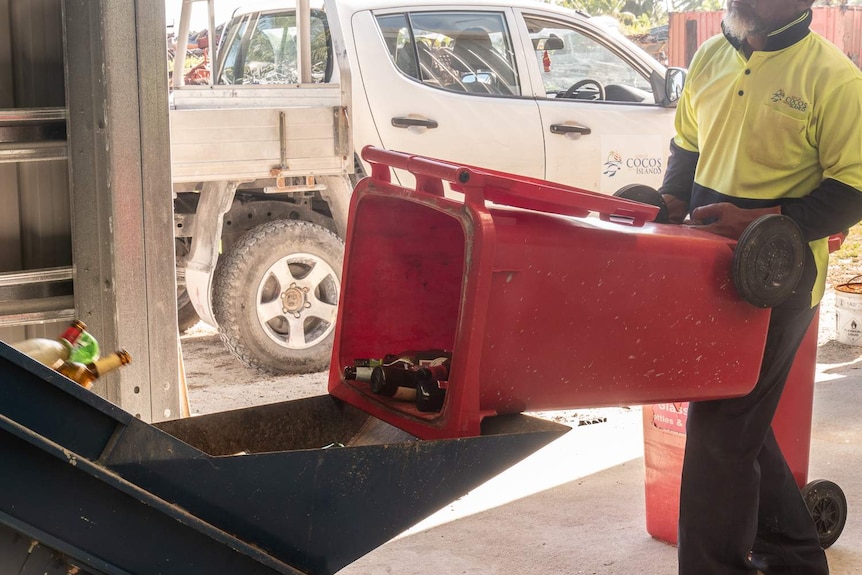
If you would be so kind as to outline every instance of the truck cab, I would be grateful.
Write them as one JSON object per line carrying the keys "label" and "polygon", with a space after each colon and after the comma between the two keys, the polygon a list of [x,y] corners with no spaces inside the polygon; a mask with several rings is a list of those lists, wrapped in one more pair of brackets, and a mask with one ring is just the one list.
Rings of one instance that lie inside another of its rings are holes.
{"label": "truck cab", "polygon": [[[347,206],[353,185],[367,169],[354,152],[368,145],[555,181],[609,195],[631,183],[659,186],[664,173],[676,101],[685,73],[667,69],[619,34],[578,12],[528,0],[474,0],[467,4],[444,0],[329,0],[300,2],[273,2],[237,10],[223,28],[209,86],[175,86],[171,114],[174,193],[176,199],[179,293],[194,314],[217,326],[228,348],[247,365],[275,373],[317,371],[327,367],[337,311]],[[412,185],[411,174],[394,171],[401,185]]]}

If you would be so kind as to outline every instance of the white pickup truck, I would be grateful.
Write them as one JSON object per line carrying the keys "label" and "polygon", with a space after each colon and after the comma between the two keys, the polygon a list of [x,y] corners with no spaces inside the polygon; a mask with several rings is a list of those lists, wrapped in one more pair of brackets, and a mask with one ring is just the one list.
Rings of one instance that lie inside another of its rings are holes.
{"label": "white pickup truck", "polygon": [[[181,86],[183,51],[178,51],[171,105],[171,138],[181,327],[198,317],[217,327],[226,346],[247,365],[272,373],[320,371],[328,366],[338,303],[347,207],[354,182],[364,171],[355,151],[371,145],[551,180],[609,194],[632,182],[657,186],[663,177],[673,125],[674,106],[685,76],[682,70],[666,69],[621,35],[576,12],[529,0],[337,0],[310,7],[309,0],[238,10],[224,26],[209,85]],[[186,37],[192,0],[186,0],[178,37]]]}

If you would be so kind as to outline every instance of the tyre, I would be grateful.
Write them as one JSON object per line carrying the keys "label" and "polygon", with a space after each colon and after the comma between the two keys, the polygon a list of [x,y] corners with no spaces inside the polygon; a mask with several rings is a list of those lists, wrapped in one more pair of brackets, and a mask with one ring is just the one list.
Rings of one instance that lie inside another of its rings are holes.
{"label": "tyre", "polygon": [[[185,276],[182,269],[178,265],[176,278],[177,286],[177,302],[178,328],[180,335],[199,322],[200,318],[193,306],[189,297],[185,284]],[[178,262],[189,253],[190,245],[190,238],[175,238],[175,257]]]}
{"label": "tyre", "polygon": [[841,534],[845,525],[847,516],[847,503],[845,495],[838,485],[830,481],[824,480],[814,480],[802,488],[802,496],[815,523],[822,548],[826,549],[836,542]]}
{"label": "tyre", "polygon": [[182,334],[199,322],[200,318],[193,306],[191,302],[186,288],[178,285],[177,290],[177,305],[178,325],[179,333]]}
{"label": "tyre", "polygon": [[266,373],[274,374],[318,372],[328,368],[334,335],[344,249],[343,242],[335,235],[321,226],[302,221],[278,220],[262,224],[245,233],[219,261],[213,282],[213,311],[222,341],[237,358],[248,366]]}
{"label": "tyre", "polygon": [[618,189],[612,196],[622,198],[653,206],[659,207],[659,211],[654,220],[657,223],[668,223],[668,212],[667,207],[663,198],[659,192],[650,186],[639,184],[629,184]]}

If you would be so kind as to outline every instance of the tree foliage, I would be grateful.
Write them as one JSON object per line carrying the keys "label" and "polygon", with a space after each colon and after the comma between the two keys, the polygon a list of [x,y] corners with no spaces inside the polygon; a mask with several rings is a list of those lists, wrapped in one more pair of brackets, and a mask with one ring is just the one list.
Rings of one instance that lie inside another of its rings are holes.
{"label": "tree foliage", "polygon": [[672,11],[677,12],[700,11],[722,10],[726,3],[722,0],[671,0],[670,2]]}
{"label": "tree foliage", "polygon": [[550,2],[570,8],[584,11],[592,16],[607,15],[615,18],[628,28],[637,27],[650,27],[666,21],[665,0],[545,0]]}
{"label": "tree foliage", "polygon": [[[593,16],[605,15],[614,17],[628,30],[646,29],[667,23],[667,11],[680,12],[715,10],[723,10],[726,5],[726,0],[544,0],[548,2],[583,11]],[[862,0],[817,0],[814,6],[862,5]]]}

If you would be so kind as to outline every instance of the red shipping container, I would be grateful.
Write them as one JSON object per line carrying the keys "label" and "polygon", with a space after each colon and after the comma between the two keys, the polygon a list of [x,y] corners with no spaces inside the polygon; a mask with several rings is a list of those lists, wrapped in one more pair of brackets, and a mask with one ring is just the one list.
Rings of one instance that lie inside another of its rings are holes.
{"label": "red shipping container", "polygon": [[[668,65],[673,66],[688,67],[696,49],[709,38],[720,33],[724,11],[695,11],[691,12],[673,12],[669,14],[669,25],[667,47]],[[862,6],[816,6],[812,9],[813,13],[812,30],[822,35],[834,44],[858,66],[862,66]]]}

